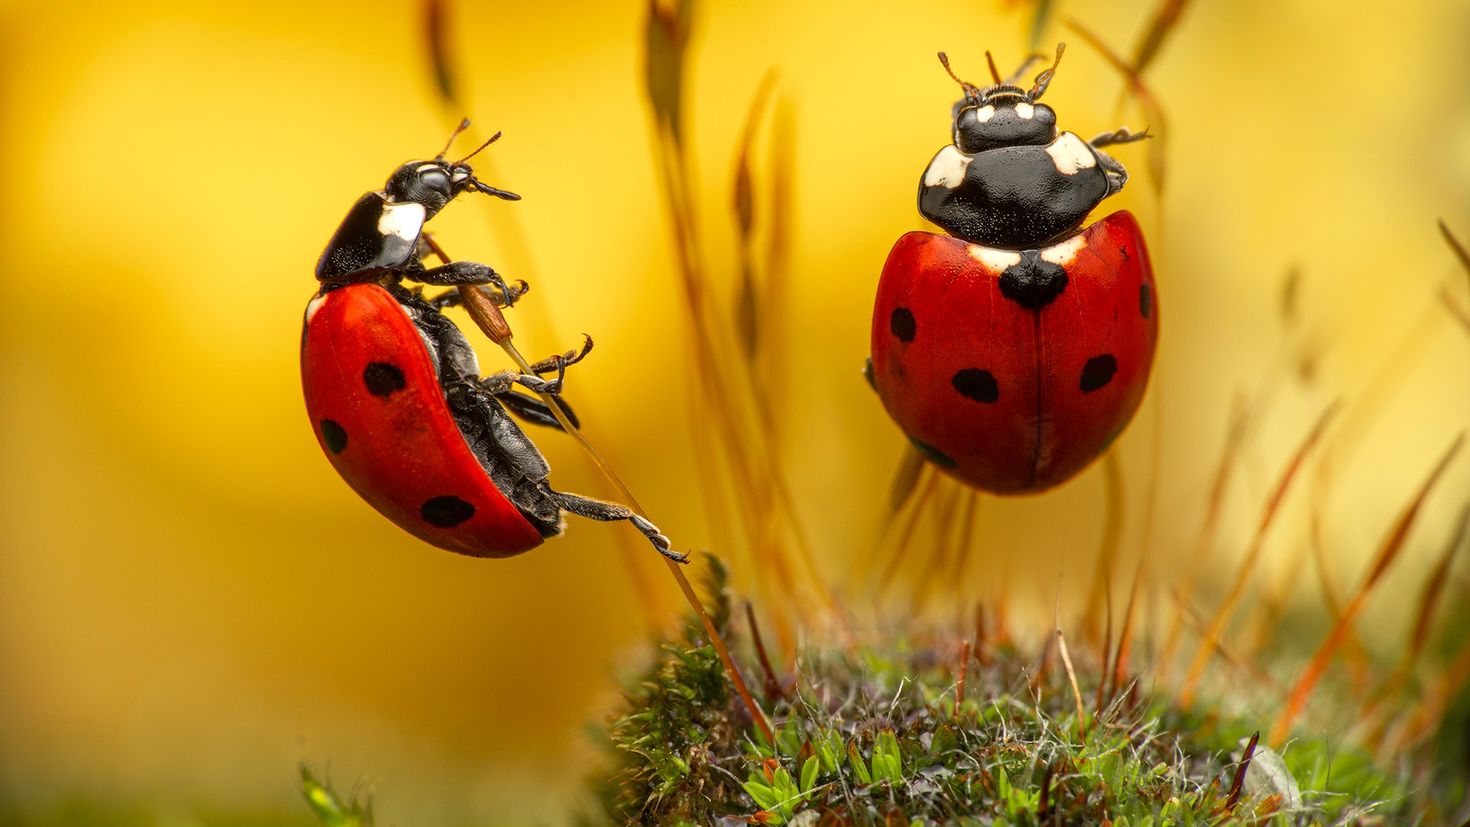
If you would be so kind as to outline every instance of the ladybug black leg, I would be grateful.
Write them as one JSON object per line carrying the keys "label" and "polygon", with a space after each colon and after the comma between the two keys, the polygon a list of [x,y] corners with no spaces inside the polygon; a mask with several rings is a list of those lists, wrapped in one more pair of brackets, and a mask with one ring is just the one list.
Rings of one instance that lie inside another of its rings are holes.
{"label": "ladybug black leg", "polygon": [[1111,132],[1101,134],[1088,141],[1095,148],[1118,144],[1129,143],[1147,139],[1153,137],[1146,130],[1141,133],[1133,133],[1125,126]]}
{"label": "ladybug black leg", "polygon": [[1108,188],[1107,196],[1114,195],[1122,189],[1129,179],[1129,174],[1124,166],[1115,159],[1100,150],[1094,150],[1106,177]]}
{"label": "ladybug black leg", "polygon": [[590,352],[593,347],[593,341],[590,335],[584,334],[584,344],[579,351],[569,351],[563,354],[551,356],[530,366],[532,373],[541,374],[553,372],[563,373],[567,367],[583,360]]}
{"label": "ladybug black leg", "polygon": [[[536,392],[552,394],[555,402],[574,427],[580,427],[580,421],[570,406],[560,398],[566,368],[584,359],[593,347],[592,337],[584,335],[585,339],[582,349],[550,357],[531,365],[529,374],[521,374],[511,371],[499,372],[478,381],[479,387],[494,396],[511,411],[532,423],[561,429],[561,425],[550,407],[541,400],[513,391],[511,386],[518,383]],[[547,381],[534,374],[556,373],[556,379]]]}
{"label": "ladybug black leg", "polygon": [[[507,409],[528,423],[558,429],[563,429],[560,422],[547,404],[538,398],[512,390],[507,390],[500,394],[496,395],[496,399]],[[579,418],[569,404],[561,396],[553,397],[556,404],[575,428],[579,428],[581,424]]]}
{"label": "ladybug black leg", "polygon": [[1123,188],[1129,177],[1127,170],[1120,162],[1101,150],[1101,147],[1117,144],[1131,143],[1152,137],[1146,130],[1141,133],[1133,133],[1125,127],[1096,136],[1089,142],[1098,156],[1108,182],[1108,196],[1115,194]]}
{"label": "ladybug black leg", "polygon": [[[529,285],[523,280],[518,280],[508,286],[511,292],[511,300],[507,302],[505,295],[499,292],[492,292],[487,294],[494,304],[498,306],[509,306],[530,290]],[[425,301],[436,310],[442,311],[447,308],[460,306],[463,302],[462,294],[456,289],[444,292]]]}
{"label": "ladybug black leg", "polygon": [[518,279],[508,285],[508,289],[504,289],[499,299],[496,303],[505,306],[511,306],[513,303],[530,290],[530,285],[524,280]]}
{"label": "ladybug black leg", "polygon": [[666,557],[676,562],[683,563],[688,562],[688,556],[672,550],[670,541],[658,529],[654,524],[625,506],[568,493],[551,491],[553,499],[562,510],[587,518],[602,521],[627,520],[644,535],[655,548]]}
{"label": "ladybug black leg", "polygon": [[[496,396],[509,390],[512,384],[518,383],[537,393],[559,394],[562,390],[566,368],[584,359],[593,347],[592,337],[584,335],[585,341],[580,351],[569,351],[564,354],[554,355],[529,366],[530,373],[518,373],[511,371],[502,371],[480,380],[480,387]],[[556,377],[551,380],[542,380],[538,374],[556,373]]]}
{"label": "ladybug black leg", "polygon": [[547,380],[533,374],[524,374],[513,371],[500,371],[471,382],[481,390],[497,398],[509,392],[514,384],[519,384],[536,393],[560,394],[564,377],[558,373],[557,379]]}
{"label": "ladybug black leg", "polygon": [[528,287],[524,281],[517,280],[515,288],[508,285],[502,276],[489,266],[480,263],[467,261],[456,261],[441,266],[407,273],[406,277],[419,282],[440,286],[482,285],[489,284],[499,291],[502,301],[498,303],[508,306],[513,305],[516,299],[527,291]]}

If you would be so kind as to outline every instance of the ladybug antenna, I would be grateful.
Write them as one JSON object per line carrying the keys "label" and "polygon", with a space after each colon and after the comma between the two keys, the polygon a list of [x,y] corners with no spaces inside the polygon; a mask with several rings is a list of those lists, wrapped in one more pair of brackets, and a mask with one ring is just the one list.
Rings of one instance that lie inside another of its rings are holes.
{"label": "ladybug antenna", "polygon": [[973,101],[978,101],[980,96],[978,88],[971,84],[961,79],[955,74],[950,65],[946,53],[939,51],[938,57],[945,70],[954,81],[960,85],[966,98]]}
{"label": "ladybug antenna", "polygon": [[472,152],[455,162],[456,166],[464,163],[494,143],[501,138],[503,132],[497,131],[485,142]]}
{"label": "ladybug antenna", "polygon": [[475,190],[481,193],[494,196],[509,201],[517,201],[522,198],[518,194],[504,190],[485,184],[477,179],[472,177],[471,184]]}
{"label": "ladybug antenna", "polygon": [[1057,47],[1055,57],[1052,65],[1037,76],[1033,85],[1027,95],[1033,100],[1039,99],[1043,95],[1052,79],[1064,52],[1065,42],[1060,42]]}
{"label": "ladybug antenna", "polygon": [[464,118],[451,134],[443,149],[435,156],[434,160],[438,161],[443,159],[458,136],[469,127],[471,122],[468,118]]}
{"label": "ladybug antenna", "polygon": [[996,85],[1001,85],[1003,82],[998,71],[997,67],[991,52],[988,49],[985,53],[989,70],[993,80]]}

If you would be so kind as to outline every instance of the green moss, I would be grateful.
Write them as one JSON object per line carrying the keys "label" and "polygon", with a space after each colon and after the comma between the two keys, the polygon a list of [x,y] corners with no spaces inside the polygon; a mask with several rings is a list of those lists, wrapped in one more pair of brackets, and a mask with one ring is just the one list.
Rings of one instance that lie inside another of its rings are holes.
{"label": "green moss", "polygon": [[1146,698],[1137,681],[1095,709],[1097,665],[1072,653],[1082,691],[1083,715],[1062,666],[1012,647],[984,652],[984,663],[970,662],[963,702],[956,703],[960,646],[954,640],[923,644],[903,637],[849,649],[811,646],[802,652],[793,694],[765,702],[777,731],[774,745],[761,737],[727,687],[713,651],[688,632],[683,640],[663,644],[657,661],[629,691],[626,706],[606,730],[613,768],[598,787],[605,814],[613,823],[670,825],[722,823],[901,825],[1173,824],[1357,824],[1375,817],[1408,817],[1411,807],[1402,772],[1383,772],[1365,752],[1322,740],[1298,737],[1280,754],[1260,745],[1235,791],[1244,739],[1269,724],[1273,709],[1252,720],[1181,712],[1165,694]]}

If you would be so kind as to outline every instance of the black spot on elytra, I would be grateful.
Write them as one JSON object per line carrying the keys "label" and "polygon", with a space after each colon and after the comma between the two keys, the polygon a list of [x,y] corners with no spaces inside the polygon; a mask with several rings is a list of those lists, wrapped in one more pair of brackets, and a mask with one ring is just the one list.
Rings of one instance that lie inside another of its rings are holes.
{"label": "black spot on elytra", "polygon": [[1028,250],[1020,252],[1021,260],[1004,271],[997,282],[1003,296],[1030,310],[1039,310],[1057,298],[1067,286],[1068,277],[1064,267],[1041,259],[1039,250]]}
{"label": "black spot on elytra", "polygon": [[433,498],[424,502],[421,508],[421,515],[426,522],[439,527],[452,528],[474,517],[475,509],[473,505],[455,496],[448,495]]}
{"label": "black spot on elytra", "polygon": [[1131,258],[1127,250],[1126,245],[1123,246],[1120,246],[1120,252],[1125,263]]}
{"label": "black spot on elytra", "polygon": [[986,370],[975,368],[966,368],[955,373],[952,378],[952,386],[963,396],[980,403],[993,403],[997,401],[999,396],[997,382],[993,374]]}
{"label": "black spot on elytra", "polygon": [[916,335],[916,320],[912,312],[907,307],[898,307],[893,310],[890,319],[890,330],[901,342],[908,343],[913,341]]}
{"label": "black spot on elytra", "polygon": [[1139,293],[1139,308],[1142,316],[1146,319],[1150,317],[1152,304],[1152,293],[1150,285],[1146,282],[1140,284]]}
{"label": "black spot on elytra", "polygon": [[323,419],[320,423],[321,434],[326,447],[334,454],[339,454],[346,448],[348,441],[348,434],[337,421],[329,419]]}
{"label": "black spot on elytra", "polygon": [[1085,393],[1091,393],[1104,387],[1110,382],[1117,370],[1117,363],[1115,357],[1110,354],[1103,354],[1091,358],[1085,364],[1080,377],[1080,389]]}
{"label": "black spot on elytra", "polygon": [[915,449],[929,461],[942,468],[953,468],[957,465],[956,461],[935,447],[921,440],[911,437],[910,440]]}
{"label": "black spot on elytra", "polygon": [[368,364],[363,373],[363,380],[369,392],[376,396],[386,398],[394,392],[404,389],[406,385],[405,376],[400,368],[390,363],[380,362],[373,362]]}

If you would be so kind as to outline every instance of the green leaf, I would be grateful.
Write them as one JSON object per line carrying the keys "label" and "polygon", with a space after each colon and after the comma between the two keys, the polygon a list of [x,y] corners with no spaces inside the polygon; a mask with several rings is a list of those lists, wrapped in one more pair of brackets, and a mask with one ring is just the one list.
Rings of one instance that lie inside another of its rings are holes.
{"label": "green leaf", "polygon": [[814,748],[824,770],[828,773],[837,773],[842,759],[842,737],[836,730],[827,729],[819,732],[814,740]]}
{"label": "green leaf", "polygon": [[803,765],[801,770],[800,787],[800,792],[805,793],[809,792],[812,788],[815,782],[822,763],[815,754],[806,760]]}
{"label": "green leaf", "polygon": [[867,785],[873,783],[873,777],[866,766],[861,754],[858,749],[855,743],[849,743],[848,748],[848,753],[851,765],[857,777],[860,784]]}
{"label": "green leaf", "polygon": [[760,808],[767,809],[773,808],[780,799],[772,787],[755,780],[744,782],[743,787]]}
{"label": "green leaf", "polygon": [[877,780],[895,783],[902,781],[902,766],[899,746],[895,733],[889,729],[880,733],[876,739],[872,761],[872,777]]}

